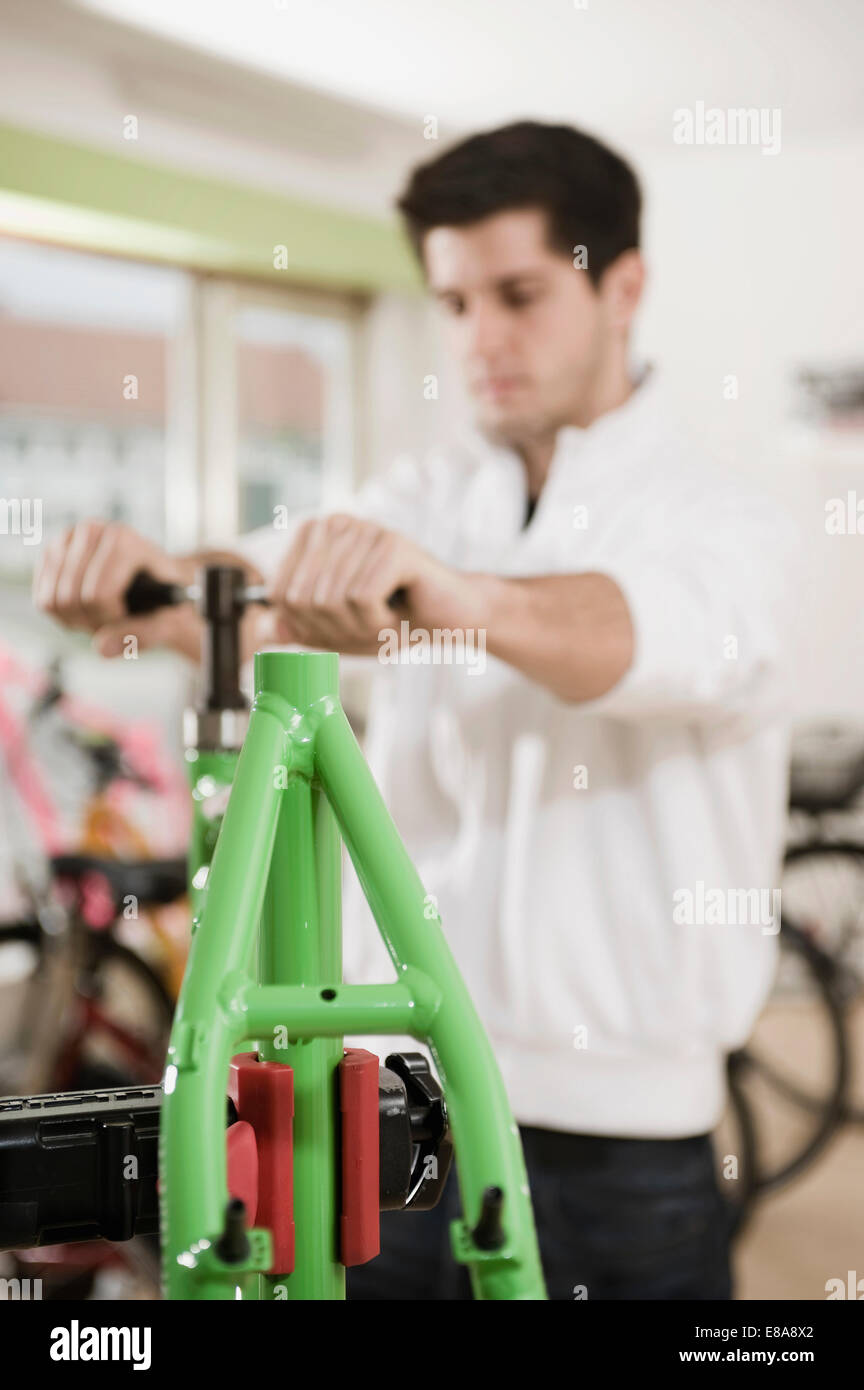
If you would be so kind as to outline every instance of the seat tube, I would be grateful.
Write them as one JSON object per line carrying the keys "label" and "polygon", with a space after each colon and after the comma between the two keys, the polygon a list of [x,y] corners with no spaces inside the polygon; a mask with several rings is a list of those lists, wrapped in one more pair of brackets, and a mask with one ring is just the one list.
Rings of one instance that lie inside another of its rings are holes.
{"label": "seat tube", "polygon": [[[325,1000],[342,982],[341,879],[341,838],[334,813],[312,774],[312,748],[306,761],[300,745],[291,767],[272,770],[284,787],[259,935],[258,976],[261,985],[299,985],[321,992]],[[294,1185],[295,1267],[290,1276],[262,1275],[262,1297],[270,1299],[305,1300],[339,1300],[345,1297],[345,1269],[339,1261],[339,1102],[337,1069],[343,1054],[343,1038],[292,1039],[278,1027],[271,1036],[258,1039],[261,1059],[289,1064],[294,1071]],[[313,703],[329,696],[338,699],[338,656],[334,653],[268,651],[255,655],[255,696],[269,691],[282,696],[302,717]],[[314,735],[314,718],[296,733],[299,744]]]}

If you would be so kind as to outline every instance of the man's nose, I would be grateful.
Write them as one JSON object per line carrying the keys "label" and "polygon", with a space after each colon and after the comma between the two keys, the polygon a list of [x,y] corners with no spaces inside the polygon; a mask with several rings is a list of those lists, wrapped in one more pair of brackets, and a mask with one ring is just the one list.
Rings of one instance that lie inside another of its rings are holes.
{"label": "man's nose", "polygon": [[484,305],[475,308],[470,312],[466,345],[470,356],[486,360],[495,357],[505,345],[508,330],[505,318],[494,306]]}

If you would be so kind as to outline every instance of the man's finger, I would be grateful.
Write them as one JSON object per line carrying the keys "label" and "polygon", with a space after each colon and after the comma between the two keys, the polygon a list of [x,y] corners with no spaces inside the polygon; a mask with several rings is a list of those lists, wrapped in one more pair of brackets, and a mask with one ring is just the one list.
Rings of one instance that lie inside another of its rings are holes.
{"label": "man's finger", "polygon": [[335,538],[328,553],[327,564],[321,575],[313,593],[312,606],[315,615],[326,617],[331,614],[338,617],[341,626],[346,626],[359,637],[363,631],[356,609],[347,603],[346,595],[353,583],[356,575],[364,567],[368,554],[376,542],[377,531],[364,529],[360,533],[352,529]]}
{"label": "man's finger", "polygon": [[281,603],[297,566],[302,562],[302,558],[310,539],[315,522],[308,522],[301,525],[267,586],[267,595],[272,604]]}
{"label": "man's finger", "polygon": [[95,627],[122,617],[124,611],[123,594],[131,575],[128,545],[124,546],[125,533],[122,527],[107,527],[103,533],[94,550],[81,583],[80,601],[81,609],[89,626]]}
{"label": "man's finger", "polygon": [[37,607],[48,613],[53,614],[55,610],[55,601],[56,587],[68,543],[71,538],[72,528],[69,529],[49,542],[34,575],[33,586],[33,600]]}
{"label": "man's finger", "polygon": [[81,587],[87,567],[103,533],[105,523],[94,521],[86,521],[76,524],[65,553],[55,589],[55,612],[68,627],[87,626],[86,616],[81,604]]}
{"label": "man's finger", "polygon": [[383,531],[364,558],[364,562],[355,574],[346,594],[346,600],[349,606],[356,611],[361,622],[368,626],[384,626],[392,614],[387,602],[390,594],[398,588],[404,576],[400,570],[398,556],[388,533]]}
{"label": "man's finger", "polygon": [[339,515],[318,520],[311,525],[302,553],[296,556],[293,570],[288,577],[283,599],[290,608],[301,608],[313,605],[315,591],[328,565],[332,549],[338,538],[349,530],[351,519]]}

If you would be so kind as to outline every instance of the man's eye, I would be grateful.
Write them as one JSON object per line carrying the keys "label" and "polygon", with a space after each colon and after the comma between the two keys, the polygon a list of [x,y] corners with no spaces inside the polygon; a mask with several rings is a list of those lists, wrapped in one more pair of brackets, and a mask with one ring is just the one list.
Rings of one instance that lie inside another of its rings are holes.
{"label": "man's eye", "polygon": [[505,303],[512,308],[520,308],[529,306],[539,299],[539,294],[535,292],[516,292],[514,291],[505,296]]}

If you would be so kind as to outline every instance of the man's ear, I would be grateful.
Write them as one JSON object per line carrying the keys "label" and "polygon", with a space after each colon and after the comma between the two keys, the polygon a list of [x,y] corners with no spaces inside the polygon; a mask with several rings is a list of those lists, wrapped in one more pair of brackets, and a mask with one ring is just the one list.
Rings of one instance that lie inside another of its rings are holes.
{"label": "man's ear", "polygon": [[610,327],[620,329],[628,329],[642,296],[646,275],[645,263],[639,249],[632,249],[622,253],[607,267],[600,280],[598,287]]}

